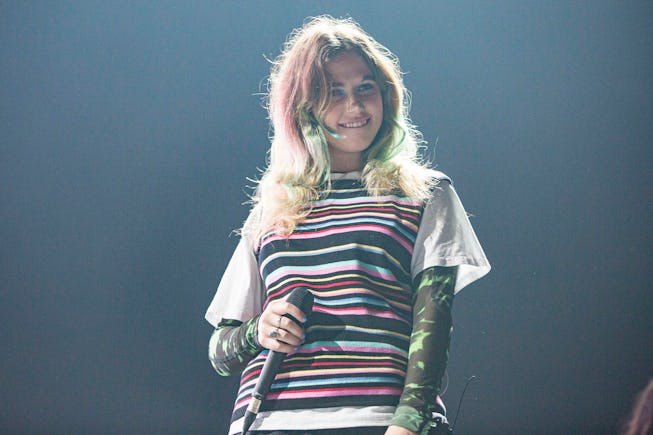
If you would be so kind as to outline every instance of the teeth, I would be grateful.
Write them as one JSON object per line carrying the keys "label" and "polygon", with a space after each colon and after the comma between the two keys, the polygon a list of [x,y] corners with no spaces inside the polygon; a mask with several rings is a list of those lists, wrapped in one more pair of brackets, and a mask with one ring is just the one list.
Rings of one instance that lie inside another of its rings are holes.
{"label": "teeth", "polygon": [[349,128],[354,128],[361,127],[367,124],[369,120],[369,118],[365,120],[363,120],[358,122],[346,123],[340,124],[344,127]]}

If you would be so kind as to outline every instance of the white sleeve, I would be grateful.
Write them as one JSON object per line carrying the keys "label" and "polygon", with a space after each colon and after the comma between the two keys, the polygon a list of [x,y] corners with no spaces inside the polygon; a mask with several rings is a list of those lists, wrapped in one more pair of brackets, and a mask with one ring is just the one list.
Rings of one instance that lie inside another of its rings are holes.
{"label": "white sleeve", "polygon": [[460,291],[464,287],[487,274],[491,267],[479,242],[461,202],[451,183],[443,180],[435,188],[430,203],[426,205],[418,232],[414,249],[411,267],[411,271],[413,278],[420,272],[430,267],[437,266],[451,267],[458,266],[455,292]]}
{"label": "white sleeve", "polygon": [[262,307],[264,299],[264,289],[259,273],[258,264],[251,245],[242,237],[222,277],[215,295],[205,314],[205,319],[215,327],[216,327],[221,319],[231,319],[245,321],[262,312]]}

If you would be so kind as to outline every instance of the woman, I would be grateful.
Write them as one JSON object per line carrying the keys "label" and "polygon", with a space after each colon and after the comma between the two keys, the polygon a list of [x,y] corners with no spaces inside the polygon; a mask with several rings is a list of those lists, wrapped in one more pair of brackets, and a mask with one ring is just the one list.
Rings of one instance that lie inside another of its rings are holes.
{"label": "woman", "polygon": [[[397,58],[349,19],[336,19],[325,16],[314,18],[292,33],[271,71],[268,109],[274,131],[269,164],[259,183],[240,241],[205,317],[216,327],[209,344],[209,358],[220,375],[243,372],[229,434],[242,432],[243,418],[261,369],[270,350],[287,353],[252,428],[253,433],[426,434],[438,406],[440,382],[446,367],[451,327],[451,307],[455,293],[491,269],[448,177],[427,167],[417,156],[421,134],[409,123],[407,98]],[[297,287],[309,288],[314,297],[312,313],[304,313],[284,299]]]}

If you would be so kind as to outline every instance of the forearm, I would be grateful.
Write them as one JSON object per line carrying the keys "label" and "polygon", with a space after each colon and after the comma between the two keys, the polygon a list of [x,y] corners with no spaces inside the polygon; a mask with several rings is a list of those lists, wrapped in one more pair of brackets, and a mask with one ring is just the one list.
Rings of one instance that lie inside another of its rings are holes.
{"label": "forearm", "polygon": [[451,312],[457,268],[453,267],[434,267],[425,270],[418,278],[413,304],[413,330],[411,336],[405,384],[392,424],[403,427],[417,433],[426,429],[436,402],[436,398],[440,391],[441,382],[447,364],[452,324]]}
{"label": "forearm", "polygon": [[258,343],[257,336],[257,326],[259,317],[258,315],[243,323],[236,320],[224,319],[220,322],[210,338],[208,352],[211,363],[218,374],[226,376],[241,372],[249,361],[262,350],[262,346]]}

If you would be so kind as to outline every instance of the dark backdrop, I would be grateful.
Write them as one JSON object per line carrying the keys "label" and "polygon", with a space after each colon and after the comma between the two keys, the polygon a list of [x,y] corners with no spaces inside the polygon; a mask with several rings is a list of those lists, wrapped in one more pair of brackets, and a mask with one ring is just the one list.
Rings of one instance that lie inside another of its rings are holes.
{"label": "dark backdrop", "polygon": [[245,218],[248,181],[265,163],[269,127],[258,94],[269,69],[267,59],[276,56],[287,33],[312,14],[350,15],[400,56],[413,97],[413,118],[423,132],[440,169],[451,175],[494,268],[490,275],[461,292],[455,304],[456,323],[445,397],[452,416],[467,377],[477,375],[467,392],[458,425],[458,434],[614,433],[636,394],[653,374],[653,302],[651,297],[653,94],[653,3],[646,1],[539,1],[462,2],[364,1],[133,2],[117,1],[0,1],[0,270],[1,276],[0,431],[18,433],[225,433],[236,381],[216,376],[206,358],[210,327],[202,318],[238,238],[229,235]]}

